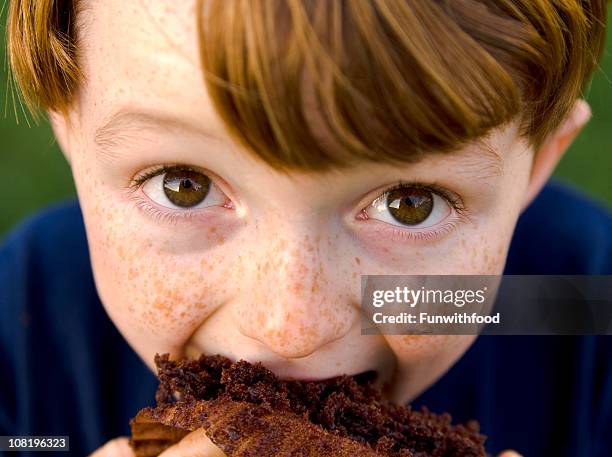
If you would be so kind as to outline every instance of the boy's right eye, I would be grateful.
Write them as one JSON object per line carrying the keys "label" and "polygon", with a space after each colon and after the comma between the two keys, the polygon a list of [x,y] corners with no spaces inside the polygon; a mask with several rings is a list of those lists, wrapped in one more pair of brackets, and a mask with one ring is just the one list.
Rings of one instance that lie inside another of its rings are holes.
{"label": "boy's right eye", "polygon": [[136,179],[137,184],[142,186],[143,193],[155,203],[166,208],[177,209],[195,209],[217,205],[223,205],[227,199],[222,192],[217,188],[209,177],[203,173],[185,166],[170,166],[153,170]]}

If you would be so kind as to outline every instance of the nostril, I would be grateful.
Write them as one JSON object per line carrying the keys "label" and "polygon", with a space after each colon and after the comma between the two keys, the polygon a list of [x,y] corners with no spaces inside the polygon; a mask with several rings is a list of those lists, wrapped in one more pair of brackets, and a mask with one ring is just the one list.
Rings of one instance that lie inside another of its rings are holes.
{"label": "nostril", "polygon": [[303,358],[343,337],[353,329],[360,326],[359,310],[353,306],[352,301],[335,294],[328,294],[324,297],[320,292],[316,295],[298,297],[293,294],[282,294],[277,291],[270,291],[269,296],[265,296],[258,291],[256,295],[236,303],[235,310],[236,325],[240,333],[253,340],[263,349],[274,353],[285,358]]}
{"label": "nostril", "polygon": [[339,332],[337,328],[320,325],[308,327],[301,326],[297,327],[291,327],[290,325],[274,326],[271,325],[247,328],[244,325],[239,327],[240,333],[252,340],[257,344],[285,359],[295,359],[304,358],[328,346],[345,337],[355,325],[353,321],[353,325],[349,325]]}
{"label": "nostril", "polygon": [[262,346],[268,351],[274,352],[277,355],[284,358],[301,358],[306,357],[327,343],[325,335],[316,329],[293,328],[293,326],[284,324],[286,325],[274,325],[246,326],[242,325],[238,327],[241,334],[254,341],[257,345]]}
{"label": "nostril", "polygon": [[272,351],[285,358],[301,358],[306,357],[314,352],[326,343],[324,335],[320,329],[310,328],[306,329],[302,328],[280,327],[262,328],[260,340]]}

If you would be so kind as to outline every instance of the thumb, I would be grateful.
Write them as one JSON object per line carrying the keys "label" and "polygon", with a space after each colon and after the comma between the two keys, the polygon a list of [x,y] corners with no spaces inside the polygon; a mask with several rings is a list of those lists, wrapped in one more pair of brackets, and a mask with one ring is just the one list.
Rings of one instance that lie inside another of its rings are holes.
{"label": "thumb", "polygon": [[120,437],[109,441],[103,446],[90,455],[89,457],[136,457],[130,445],[127,437]]}
{"label": "thumb", "polygon": [[505,450],[507,451],[503,451],[498,457],[522,457],[522,455],[517,452],[513,450]]}
{"label": "thumb", "polygon": [[227,457],[206,435],[205,431],[202,429],[197,429],[184,437],[181,441],[165,450],[159,457]]}

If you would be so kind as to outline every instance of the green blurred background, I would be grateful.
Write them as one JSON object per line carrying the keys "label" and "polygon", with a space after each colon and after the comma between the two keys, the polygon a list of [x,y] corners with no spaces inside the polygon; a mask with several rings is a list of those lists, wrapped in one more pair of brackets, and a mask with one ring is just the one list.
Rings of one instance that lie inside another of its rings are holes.
{"label": "green blurred background", "polygon": [[[8,229],[25,216],[52,202],[74,196],[75,191],[69,168],[53,139],[51,129],[46,121],[28,127],[22,111],[18,112],[19,124],[15,119],[12,100],[8,86],[6,62],[3,62],[3,70],[0,75],[2,87],[0,125],[0,163],[2,174],[0,181],[0,240]],[[595,76],[587,96],[593,111],[593,118],[562,161],[556,173],[557,177],[575,184],[608,206],[612,207],[612,26],[608,30],[607,47],[600,70]],[[4,55],[4,17],[0,17],[1,31],[0,45]]]}

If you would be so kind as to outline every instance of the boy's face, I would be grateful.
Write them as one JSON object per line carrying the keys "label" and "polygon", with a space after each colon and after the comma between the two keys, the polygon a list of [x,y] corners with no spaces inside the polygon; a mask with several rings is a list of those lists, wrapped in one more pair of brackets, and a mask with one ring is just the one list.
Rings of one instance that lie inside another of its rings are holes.
{"label": "boy's face", "polygon": [[[137,353],[151,366],[154,354],[168,352],[178,357],[217,352],[233,359],[260,361],[282,377],[321,379],[344,373],[353,374],[371,369],[377,370],[394,401],[407,401],[448,369],[470,344],[474,337],[442,336],[360,336],[360,274],[501,274],[510,239],[528,188],[532,156],[512,125],[494,132],[488,146],[472,145],[454,153],[427,156],[419,163],[400,166],[369,164],[323,174],[288,173],[285,177],[255,159],[228,137],[205,91],[199,59],[194,5],[189,2],[110,1],[89,3],[81,18],[81,61],[85,80],[63,144],[70,159],[84,216],[97,288],[109,315]],[[425,189],[407,186],[400,192],[422,206],[401,220],[376,198],[400,181],[421,184]],[[167,173],[155,174],[162,165],[181,165]],[[133,181],[146,175],[147,179],[139,186]]]}

